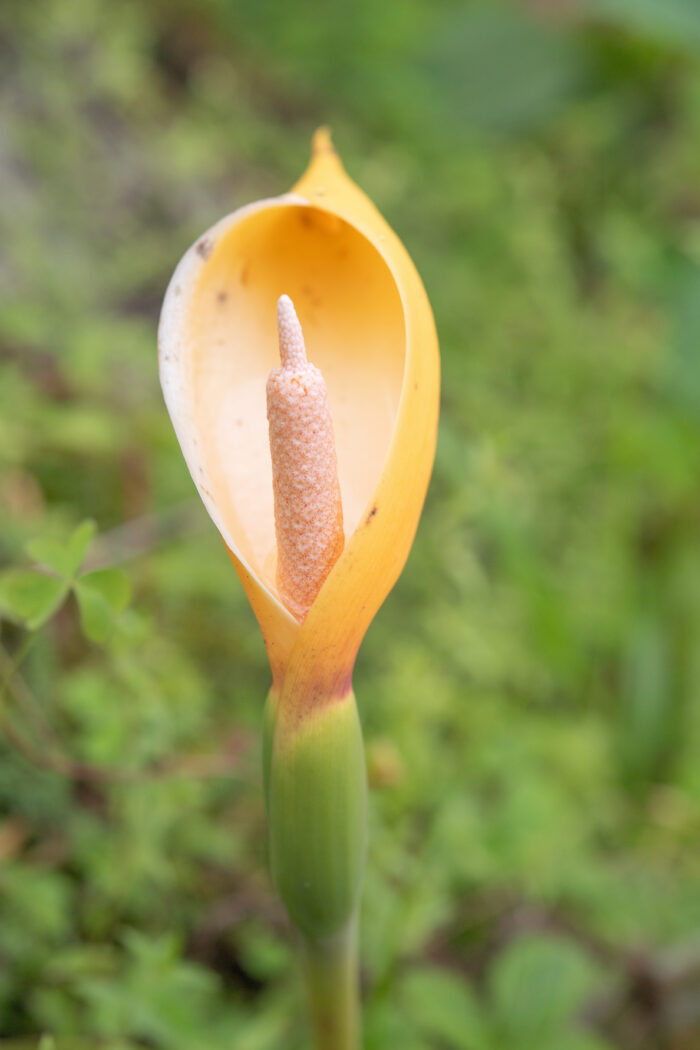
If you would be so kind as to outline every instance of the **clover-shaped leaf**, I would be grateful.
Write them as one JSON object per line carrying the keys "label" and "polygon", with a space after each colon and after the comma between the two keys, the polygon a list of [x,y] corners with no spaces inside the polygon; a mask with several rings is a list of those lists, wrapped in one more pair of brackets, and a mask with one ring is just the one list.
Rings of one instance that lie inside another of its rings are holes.
{"label": "clover-shaped leaf", "polygon": [[82,523],[64,540],[47,537],[38,538],[26,543],[26,552],[37,564],[38,568],[30,570],[11,569],[0,577],[0,612],[21,622],[30,630],[36,630],[48,621],[71,592],[75,594],[78,604],[82,628],[87,638],[95,642],[106,642],[114,631],[117,618],[128,604],[130,593],[128,580],[120,570],[106,569],[78,575],[96,531],[95,523],[89,520]]}
{"label": "clover-shaped leaf", "polygon": [[11,570],[0,577],[0,609],[10,617],[22,621],[31,630],[35,630],[42,626],[54,613],[63,602],[70,589],[70,584],[63,579],[32,571]]}
{"label": "clover-shaped leaf", "polygon": [[37,563],[51,570],[59,576],[70,579],[74,577],[80,568],[96,531],[95,523],[90,520],[86,520],[73,531],[66,541],[62,541],[51,538],[41,538],[35,539],[26,544],[26,550],[29,556]]}
{"label": "clover-shaped leaf", "polygon": [[74,584],[74,590],[79,606],[82,626],[85,634],[91,641],[102,642],[107,640],[114,630],[116,617],[126,608],[130,595],[130,588],[128,580],[124,573],[115,569],[104,569],[83,576]]}

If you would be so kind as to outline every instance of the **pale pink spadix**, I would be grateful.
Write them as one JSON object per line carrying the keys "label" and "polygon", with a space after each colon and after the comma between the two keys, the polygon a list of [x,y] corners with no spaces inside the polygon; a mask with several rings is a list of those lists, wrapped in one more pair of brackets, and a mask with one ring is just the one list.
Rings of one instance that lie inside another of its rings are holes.
{"label": "pale pink spadix", "polygon": [[291,299],[283,294],[277,304],[278,331],[281,367],[272,371],[267,381],[267,411],[273,479],[274,510],[277,547],[277,586],[282,600],[297,619],[303,620],[344,547],[343,517],[333,425],[325,382],[319,369],[307,360],[302,330]]}

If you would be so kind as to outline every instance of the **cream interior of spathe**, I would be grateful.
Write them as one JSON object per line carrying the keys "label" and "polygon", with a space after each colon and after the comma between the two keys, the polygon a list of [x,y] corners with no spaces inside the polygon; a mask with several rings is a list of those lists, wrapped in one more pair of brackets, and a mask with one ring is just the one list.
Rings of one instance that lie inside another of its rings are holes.
{"label": "cream interior of spathe", "polygon": [[387,264],[372,243],[349,224],[316,208],[294,203],[279,203],[249,214],[218,237],[201,269],[188,304],[188,376],[194,420],[213,500],[242,557],[252,571],[275,593],[275,541],[271,466],[267,427],[265,385],[270,370],[279,365],[276,320],[276,302],[282,292],[291,296],[302,326],[309,360],[320,368],[326,380],[335,430],[346,537],[355,530],[375,488],[389,448],[400,397],[405,351],[405,326],[400,297]]}

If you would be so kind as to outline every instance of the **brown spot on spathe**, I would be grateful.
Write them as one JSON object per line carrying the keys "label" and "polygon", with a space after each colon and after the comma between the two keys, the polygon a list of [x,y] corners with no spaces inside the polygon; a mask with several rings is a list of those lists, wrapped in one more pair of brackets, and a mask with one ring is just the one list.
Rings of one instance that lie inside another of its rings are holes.
{"label": "brown spot on spathe", "polygon": [[210,257],[214,246],[212,241],[205,237],[200,240],[196,245],[196,253],[205,261]]}
{"label": "brown spot on spathe", "polygon": [[370,524],[372,520],[378,512],[378,507],[375,503],[367,516],[366,520],[366,524]]}
{"label": "brown spot on spathe", "polygon": [[217,293],[217,302],[221,304],[225,303],[228,298],[228,291],[222,290]]}

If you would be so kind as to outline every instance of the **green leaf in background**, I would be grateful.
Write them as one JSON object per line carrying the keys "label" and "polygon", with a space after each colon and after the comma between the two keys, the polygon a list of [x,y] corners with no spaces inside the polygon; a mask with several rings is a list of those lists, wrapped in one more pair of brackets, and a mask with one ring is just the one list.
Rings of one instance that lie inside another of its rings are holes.
{"label": "green leaf in background", "polygon": [[552,936],[530,935],[518,939],[497,959],[488,977],[495,1026],[499,1034],[498,1044],[502,1050],[557,1050],[569,1046],[569,1030],[573,1025],[576,1013],[596,984],[595,967],[582,951],[569,942]]}
{"label": "green leaf in background", "polygon": [[671,368],[670,383],[672,395],[683,408],[697,418],[700,417],[700,265],[692,264],[685,269],[678,282],[674,297],[673,312],[674,330],[671,345]]}
{"label": "green leaf in background", "polygon": [[397,1008],[397,1004],[375,996],[367,1002],[363,1020],[363,1050],[385,1050],[389,1047],[399,1047],[403,1050],[433,1050],[433,1044],[428,1042],[422,1033],[418,1032],[415,1022],[404,1011]]}
{"label": "green leaf in background", "polygon": [[471,989],[465,981],[446,970],[435,967],[424,967],[411,970],[402,981],[399,996],[405,1011],[412,1019],[419,1031],[431,1040],[455,1050],[480,1050],[484,1047],[485,1029],[479,1004]]}
{"label": "green leaf in background", "polygon": [[649,37],[655,41],[685,48],[700,48],[700,6],[696,0],[588,0],[584,8],[584,12],[609,20],[632,32]]}
{"label": "green leaf in background", "polygon": [[629,784],[639,787],[652,782],[660,770],[667,743],[668,725],[673,709],[672,701],[674,688],[668,633],[661,618],[646,615],[633,625],[624,655],[617,740],[617,756],[620,770]]}
{"label": "green leaf in background", "polygon": [[51,538],[39,538],[26,543],[27,554],[38,563],[52,570],[62,577],[72,578],[80,568],[96,530],[95,522],[87,520],[78,526],[66,541],[62,541]]}
{"label": "green leaf in background", "polygon": [[614,1050],[610,1043],[600,1037],[596,1034],[592,1032],[580,1030],[581,1031],[568,1031],[565,1037],[566,1041],[565,1044],[566,1050]]}
{"label": "green leaf in background", "polygon": [[119,1037],[128,1035],[154,1046],[169,1047],[173,1050],[199,1050],[244,1044],[236,1038],[239,1026],[235,1017],[230,1017],[225,1024],[209,1030],[207,1040],[200,1039],[204,1018],[210,1026],[216,1010],[220,1009],[217,978],[204,967],[181,958],[179,944],[174,936],[147,936],[130,930],[124,938],[125,966],[119,983],[99,975],[86,978],[80,985],[80,996],[95,1013],[100,1031],[104,1036]]}
{"label": "green leaf in background", "polygon": [[78,601],[83,629],[89,639],[96,642],[105,642],[114,630],[116,617],[126,608],[130,595],[129,579],[118,569],[104,569],[85,575],[76,582],[74,589]]}
{"label": "green leaf in background", "polygon": [[237,946],[245,971],[259,981],[280,976],[290,964],[290,952],[288,944],[268,930],[263,923],[253,921],[246,923],[239,923],[236,932]]}
{"label": "green leaf in background", "polygon": [[455,123],[495,133],[518,132],[537,127],[560,111],[580,89],[586,78],[586,56],[580,41],[563,29],[519,12],[504,9],[461,13],[447,22],[435,47],[431,64],[431,79]]}
{"label": "green leaf in background", "polygon": [[0,607],[10,616],[23,621],[30,630],[35,630],[44,624],[61,604],[69,590],[69,586],[64,580],[31,571],[10,570],[0,578]]}
{"label": "green leaf in background", "polygon": [[81,565],[87,553],[89,547],[96,533],[96,525],[94,521],[88,519],[79,525],[70,536],[68,543],[68,552],[70,556],[72,568],[72,573],[77,572]]}

